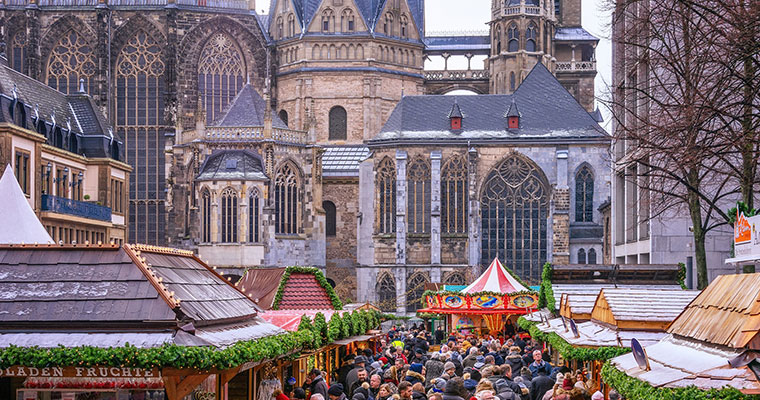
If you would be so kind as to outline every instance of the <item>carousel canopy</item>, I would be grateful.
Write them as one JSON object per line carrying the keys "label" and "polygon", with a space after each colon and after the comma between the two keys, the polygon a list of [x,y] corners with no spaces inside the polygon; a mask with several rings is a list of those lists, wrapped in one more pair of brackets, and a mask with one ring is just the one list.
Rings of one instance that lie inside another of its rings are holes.
{"label": "carousel canopy", "polygon": [[511,293],[529,290],[517,281],[496,258],[495,258],[485,272],[471,284],[461,291],[463,293],[492,292],[501,293]]}

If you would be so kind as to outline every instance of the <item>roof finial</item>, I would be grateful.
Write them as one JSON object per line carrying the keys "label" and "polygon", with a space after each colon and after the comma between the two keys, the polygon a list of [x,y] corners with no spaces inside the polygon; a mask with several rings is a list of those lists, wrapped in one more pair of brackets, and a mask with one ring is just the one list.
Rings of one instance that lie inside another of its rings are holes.
{"label": "roof finial", "polygon": [[37,104],[35,104],[34,109],[35,119],[38,120],[39,120],[39,105]]}
{"label": "roof finial", "polygon": [[18,98],[17,87],[15,83],[14,84],[12,90],[12,95],[14,99],[14,100],[18,100]]}
{"label": "roof finial", "polygon": [[67,117],[66,123],[67,129],[70,133],[71,131],[71,118],[69,117]]}
{"label": "roof finial", "polygon": [[55,110],[52,110],[51,113],[51,117],[52,125],[55,126],[56,124],[56,119]]}
{"label": "roof finial", "polygon": [[79,83],[79,93],[86,93],[85,88],[85,82],[83,78],[80,78]]}
{"label": "roof finial", "polygon": [[114,140],[114,136],[113,131],[111,127],[109,127],[108,129],[108,133],[110,138],[109,146],[110,145],[112,144]]}

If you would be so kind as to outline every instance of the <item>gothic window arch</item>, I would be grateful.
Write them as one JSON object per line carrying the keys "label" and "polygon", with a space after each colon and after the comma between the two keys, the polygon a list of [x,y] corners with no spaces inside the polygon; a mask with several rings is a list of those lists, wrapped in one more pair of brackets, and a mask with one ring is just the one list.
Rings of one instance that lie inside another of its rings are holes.
{"label": "gothic window arch", "polygon": [[10,57],[9,63],[12,68],[17,71],[23,73],[25,72],[26,44],[26,36],[25,31],[20,29],[14,33],[11,39],[11,44],[9,53]]}
{"label": "gothic window arch", "polygon": [[468,200],[467,177],[468,169],[467,162],[463,156],[456,154],[446,161],[441,171],[441,231],[448,234],[467,233]]}
{"label": "gothic window arch", "polygon": [[164,220],[165,210],[163,204],[165,181],[164,166],[164,136],[163,127],[164,121],[165,65],[162,58],[162,49],[158,41],[142,29],[132,34],[118,54],[115,71],[115,100],[114,104],[116,129],[125,140],[125,152],[127,161],[133,168],[130,181],[130,239],[140,243],[162,243],[164,239]]}
{"label": "gothic window arch", "polygon": [[587,258],[587,263],[590,264],[596,264],[597,262],[597,256],[596,251],[594,248],[590,248],[588,251]]}
{"label": "gothic window arch", "polygon": [[288,15],[288,36],[290,37],[295,36],[295,19],[293,14],[292,13]]}
{"label": "gothic window arch", "polygon": [[202,96],[207,118],[209,124],[218,118],[224,109],[234,98],[242,88],[245,83],[246,68],[241,50],[230,36],[224,33],[219,32],[212,35],[205,44],[200,55],[198,67],[198,89]]}
{"label": "gothic window arch", "polygon": [[329,140],[347,140],[347,112],[343,107],[339,106],[335,106],[329,110]]}
{"label": "gothic window arch", "polygon": [[342,11],[341,16],[341,32],[354,32],[356,28],[355,25],[355,19],[354,14],[352,9],[347,8]]}
{"label": "gothic window arch", "polygon": [[360,43],[356,48],[355,59],[363,59],[364,57],[364,50],[362,45]]}
{"label": "gothic window arch", "polygon": [[395,233],[396,229],[396,173],[394,161],[389,157],[385,157],[378,165],[376,172],[377,195],[378,199],[377,228],[378,233],[383,234]]}
{"label": "gothic window arch", "polygon": [[248,242],[255,243],[260,242],[260,225],[261,203],[261,196],[259,191],[256,187],[248,192]]}
{"label": "gothic window arch", "polygon": [[578,264],[586,264],[587,262],[586,253],[584,248],[580,248],[577,252]]}
{"label": "gothic window arch", "polygon": [[509,79],[510,92],[514,92],[516,88],[516,77],[514,72],[510,72]]}
{"label": "gothic window arch", "polygon": [[206,243],[211,243],[211,222],[212,218],[211,209],[211,196],[209,190],[204,188],[201,193],[200,211],[201,223],[201,242]]}
{"label": "gothic window arch", "polygon": [[336,236],[336,231],[337,215],[336,208],[335,204],[331,201],[323,201],[322,206],[325,212],[325,230],[326,236],[331,237]]}
{"label": "gothic window arch", "polygon": [[48,85],[64,93],[70,94],[78,92],[80,87],[80,78],[84,80],[85,89],[92,94],[95,86],[96,63],[93,48],[82,34],[72,29],[63,34],[52,49],[47,66],[47,79]]}
{"label": "gothic window arch", "polygon": [[402,14],[400,18],[400,32],[401,38],[406,39],[408,36],[408,19],[406,15]]}
{"label": "gothic window arch", "polygon": [[528,27],[526,31],[526,51],[533,52],[537,51],[537,45],[536,41],[537,35],[537,28],[535,23],[531,22]]}
{"label": "gothic window arch", "polygon": [[429,164],[421,157],[415,157],[407,167],[407,194],[408,206],[407,211],[408,233],[421,233],[425,234],[430,233],[430,219],[431,177]]}
{"label": "gothic window arch", "polygon": [[543,173],[536,164],[519,154],[512,154],[505,159],[490,172],[483,184],[481,195],[482,250],[481,261],[487,263],[497,257],[511,267],[516,274],[527,281],[536,282],[540,279],[541,269],[547,258],[547,221],[549,210],[549,186]]}
{"label": "gothic window arch", "polygon": [[288,119],[288,114],[286,110],[282,109],[278,114],[278,116],[286,126],[287,126],[289,122]]}
{"label": "gothic window arch", "polygon": [[463,274],[458,272],[452,272],[447,276],[445,280],[445,284],[450,285],[466,285],[466,280]]}
{"label": "gothic window arch", "polygon": [[594,185],[594,179],[590,169],[588,166],[584,165],[577,173],[575,179],[575,218],[576,222],[593,222],[593,207]]}
{"label": "gothic window arch", "polygon": [[322,32],[333,32],[334,23],[335,19],[333,9],[328,8],[323,11],[322,16]]}
{"label": "gothic window arch", "polygon": [[298,234],[300,230],[301,204],[302,199],[300,174],[296,166],[290,162],[285,162],[277,171],[275,175],[274,202],[275,200],[275,232],[278,234]]}
{"label": "gothic window arch", "polygon": [[221,243],[234,243],[238,242],[238,193],[232,188],[227,188],[222,191],[220,198],[221,202],[221,222],[220,226],[221,230]]}
{"label": "gothic window arch", "polygon": [[387,36],[393,36],[394,32],[393,27],[393,15],[390,13],[386,13],[384,18],[383,27],[383,33]]}
{"label": "gothic window arch", "polygon": [[502,37],[501,31],[501,27],[497,25],[494,36],[495,47],[494,45],[495,51],[495,55],[497,55],[501,53],[501,46],[502,44],[501,39],[502,41],[501,35]]}
{"label": "gothic window arch", "polygon": [[407,311],[415,311],[422,308],[421,300],[425,291],[425,287],[428,282],[427,277],[421,273],[416,273],[410,277],[407,286]]}
{"label": "gothic window arch", "polygon": [[276,21],[276,39],[282,39],[284,36],[284,24],[283,19],[282,17],[278,17]]}
{"label": "gothic window arch", "polygon": [[376,291],[378,294],[378,299],[379,307],[383,311],[396,311],[396,290],[395,281],[391,275],[385,272],[380,278],[376,286]]}
{"label": "gothic window arch", "polygon": [[513,23],[509,27],[507,32],[508,38],[508,52],[515,52],[519,50],[519,41],[520,37],[517,25]]}

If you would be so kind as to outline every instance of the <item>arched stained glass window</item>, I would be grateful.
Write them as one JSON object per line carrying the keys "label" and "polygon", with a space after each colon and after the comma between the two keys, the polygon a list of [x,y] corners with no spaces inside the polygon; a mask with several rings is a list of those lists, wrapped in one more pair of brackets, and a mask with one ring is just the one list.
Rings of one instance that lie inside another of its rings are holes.
{"label": "arched stained glass window", "polygon": [[415,157],[409,164],[407,168],[407,191],[408,207],[407,211],[408,221],[408,229],[409,233],[430,233],[430,212],[431,184],[430,169],[428,163],[420,157]]}
{"label": "arched stained glass window", "polygon": [[514,92],[516,88],[516,77],[514,72],[510,72],[509,76],[509,80],[510,92]]}
{"label": "arched stained glass window", "polygon": [[400,30],[401,38],[406,39],[408,36],[408,20],[407,15],[403,14],[400,18]]}
{"label": "arched stained glass window", "polygon": [[9,53],[10,57],[9,64],[15,70],[24,74],[26,51],[26,38],[25,31],[20,29],[15,33],[11,39],[11,44]]}
{"label": "arched stained glass window", "polygon": [[343,107],[339,106],[335,106],[330,110],[329,115],[329,140],[347,140],[347,115],[346,111]]}
{"label": "arched stained glass window", "polygon": [[212,218],[211,209],[211,196],[208,190],[204,189],[201,194],[200,214],[201,220],[201,242],[206,243],[212,242],[211,235],[211,222]]}
{"label": "arched stained glass window", "polygon": [[322,12],[322,32],[334,32],[334,26],[335,18],[333,10],[328,8]]}
{"label": "arched stained glass window", "polygon": [[278,17],[276,21],[276,39],[282,39],[284,36],[284,23],[282,17]]}
{"label": "arched stained glass window", "polygon": [[117,56],[115,75],[115,100],[114,104],[116,129],[125,140],[127,162],[133,167],[130,182],[130,240],[140,243],[164,243],[165,215],[164,203],[165,191],[164,130],[165,66],[162,56],[162,50],[158,42],[145,31],[139,30],[132,35]]}
{"label": "arched stained glass window", "polygon": [[248,242],[255,243],[260,242],[260,201],[261,197],[258,189],[254,188],[248,193]]}
{"label": "arched stained glass window", "polygon": [[287,111],[283,109],[278,113],[278,116],[286,126],[289,124],[288,119],[288,115]]}
{"label": "arched stained glass window", "polygon": [[391,275],[385,272],[378,281],[376,287],[376,291],[378,295],[378,306],[383,311],[396,311],[396,290],[395,281]]}
{"label": "arched stained glass window", "polygon": [[322,205],[325,212],[325,216],[326,236],[336,236],[336,221],[337,223],[336,207],[334,203],[330,201],[324,201]]}
{"label": "arched stained glass window", "polygon": [[513,24],[509,26],[507,33],[508,33],[508,52],[515,52],[519,50],[519,32],[516,24]]}
{"label": "arched stained glass window", "polygon": [[597,258],[596,250],[592,248],[588,250],[588,255],[587,253],[588,258],[587,263],[590,264],[596,264],[597,262],[596,258]]}
{"label": "arched stained glass window", "polygon": [[576,175],[575,196],[575,206],[576,222],[593,222],[593,206],[594,184],[594,179],[590,169],[586,166],[583,166]]}
{"label": "arched stained glass window", "polygon": [[295,35],[295,19],[293,14],[289,14],[288,17],[288,36],[291,37]]}
{"label": "arched stained glass window", "polygon": [[444,164],[441,174],[441,229],[443,233],[454,234],[467,232],[468,197],[467,182],[467,163],[464,157],[460,155],[454,155]]}
{"label": "arched stained glass window", "polygon": [[396,173],[394,161],[389,157],[385,157],[378,165],[376,172],[377,194],[378,198],[377,229],[378,233],[384,234],[395,233],[396,229]]}
{"label": "arched stained glass window", "polygon": [[70,30],[59,38],[48,59],[47,72],[47,79],[48,85],[64,93],[70,94],[79,92],[80,79],[84,79],[85,89],[92,94],[95,86],[94,77],[96,73],[96,63],[93,49],[84,36],[74,30]]}
{"label": "arched stained glass window", "polygon": [[301,186],[298,170],[292,163],[289,162],[282,165],[277,171],[275,175],[275,231],[279,234],[295,234],[299,233],[300,220]]}
{"label": "arched stained glass window", "polygon": [[407,286],[407,304],[406,311],[415,311],[422,308],[421,300],[425,291],[425,287],[428,280],[424,274],[420,273],[416,273],[410,277]]}
{"label": "arched stained glass window", "polygon": [[587,262],[585,249],[581,248],[577,251],[578,264],[586,264],[586,262]]}
{"label": "arched stained glass window", "polygon": [[537,46],[536,42],[537,34],[537,28],[535,24],[531,22],[528,27],[526,31],[526,51],[533,52],[537,51]]}
{"label": "arched stained glass window", "polygon": [[528,282],[539,282],[543,264],[547,258],[547,222],[549,207],[549,187],[545,177],[536,164],[521,155],[514,154],[509,156],[489,173],[484,183],[481,198],[482,241],[481,246],[482,250],[481,261],[487,263],[497,257],[512,268],[517,275]]}
{"label": "arched stained glass window", "polygon": [[212,35],[204,46],[200,56],[198,67],[198,87],[204,102],[203,106],[206,112],[207,120],[209,124],[221,116],[221,112],[234,98],[242,88],[245,83],[246,71],[245,63],[241,51],[230,36],[220,32]]}
{"label": "arched stained glass window", "polygon": [[464,275],[461,273],[457,272],[453,272],[448,275],[445,280],[445,284],[450,285],[466,285],[466,281]]}
{"label": "arched stained glass window", "polygon": [[393,15],[390,13],[386,13],[384,20],[383,27],[383,33],[387,36],[392,36],[394,35],[393,22]]}
{"label": "arched stained glass window", "polygon": [[238,194],[233,188],[225,188],[221,195],[221,243],[236,243],[238,240]]}

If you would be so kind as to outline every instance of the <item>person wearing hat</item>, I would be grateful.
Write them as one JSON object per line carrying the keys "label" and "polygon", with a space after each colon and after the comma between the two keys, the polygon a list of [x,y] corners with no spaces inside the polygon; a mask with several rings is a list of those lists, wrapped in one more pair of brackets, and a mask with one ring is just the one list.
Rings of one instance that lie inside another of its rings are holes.
{"label": "person wearing hat", "polygon": [[[344,386],[346,390],[351,389],[354,384],[358,379],[358,373],[359,369],[364,369],[367,364],[367,360],[364,356],[360,355],[354,358],[353,368],[347,374],[345,379]],[[345,394],[350,395],[350,391]]]}
{"label": "person wearing hat", "polygon": [[296,387],[295,389],[294,387],[292,399],[295,400],[305,400],[306,398],[306,394],[303,388],[299,387]]}
{"label": "person wearing hat", "polygon": [[347,398],[344,392],[344,388],[342,384],[338,383],[331,385],[328,391],[329,399],[332,400],[346,400]]}
{"label": "person wearing hat", "polygon": [[476,357],[476,361],[474,365],[473,366],[474,369],[481,369],[485,364],[485,357],[481,355]]}
{"label": "person wearing hat", "polygon": [[307,378],[307,382],[310,386],[309,385],[309,390],[311,394],[321,394],[325,400],[328,398],[328,387],[322,375],[320,370],[314,368],[308,373]]}
{"label": "person wearing hat", "polygon": [[453,377],[447,381],[444,388],[443,397],[442,395],[443,400],[464,400],[468,399],[470,395],[468,391],[464,388],[464,380],[459,377]]}
{"label": "person wearing hat", "polygon": [[424,365],[427,361],[427,357],[425,356],[425,352],[422,348],[418,347],[414,348],[414,353],[410,361],[410,363],[420,363]]}
{"label": "person wearing hat", "polygon": [[419,363],[412,363],[409,368],[404,379],[406,381],[412,383],[410,384],[420,383],[424,384],[426,378],[422,375],[423,369],[423,364]]}
{"label": "person wearing hat", "polygon": [[443,367],[444,373],[440,376],[447,380],[456,376],[455,371],[456,373],[456,366],[453,362],[449,361],[445,362]]}
{"label": "person wearing hat", "polygon": [[444,362],[440,360],[441,356],[440,353],[433,353],[430,360],[425,363],[425,374],[426,382],[430,383],[434,378],[438,378],[443,374],[444,370]]}
{"label": "person wearing hat", "polygon": [[431,383],[430,388],[427,392],[429,398],[432,393],[443,393],[447,381],[445,379],[441,378],[435,378],[429,383]]}

